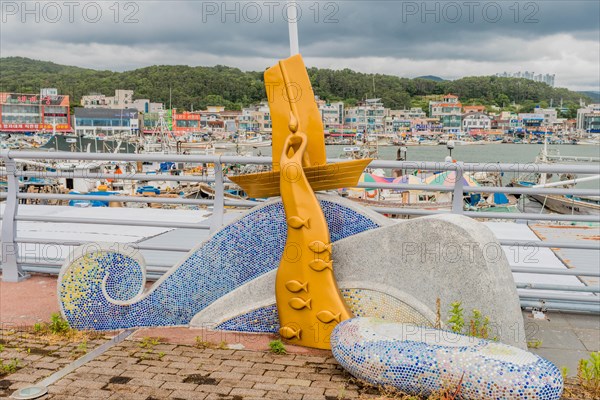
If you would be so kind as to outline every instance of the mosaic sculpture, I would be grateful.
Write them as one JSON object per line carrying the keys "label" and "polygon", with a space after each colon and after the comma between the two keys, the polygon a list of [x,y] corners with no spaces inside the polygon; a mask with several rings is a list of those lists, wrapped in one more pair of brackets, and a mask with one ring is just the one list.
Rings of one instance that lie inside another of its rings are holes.
{"label": "mosaic sculpture", "polygon": [[466,400],[496,399],[511,400],[558,400],[562,394],[563,380],[560,371],[550,362],[529,352],[510,346],[446,331],[406,324],[391,323],[371,318],[355,318],[338,324],[331,336],[332,352],[337,361],[354,376],[376,385],[387,385],[395,387],[407,393],[429,395],[443,390],[460,388],[460,398]]}

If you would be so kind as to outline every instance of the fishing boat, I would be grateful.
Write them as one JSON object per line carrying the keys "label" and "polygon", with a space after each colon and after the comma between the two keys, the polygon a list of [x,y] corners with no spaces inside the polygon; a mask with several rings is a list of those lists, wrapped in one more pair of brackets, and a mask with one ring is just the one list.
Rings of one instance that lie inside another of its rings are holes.
{"label": "fishing boat", "polygon": [[[551,211],[562,214],[581,215],[600,215],[600,197],[596,196],[549,195],[535,194],[531,194],[526,196],[541,204],[545,208]],[[572,187],[579,183],[590,181],[600,180],[600,175],[596,175],[580,178],[573,175],[561,175],[558,181],[550,182],[552,174],[544,174],[535,173],[523,175],[512,180],[508,186],[530,188],[568,187]],[[537,163],[574,162],[598,162],[598,159],[593,157],[587,158],[565,156],[561,156],[557,149],[549,150],[546,141],[536,160]]]}

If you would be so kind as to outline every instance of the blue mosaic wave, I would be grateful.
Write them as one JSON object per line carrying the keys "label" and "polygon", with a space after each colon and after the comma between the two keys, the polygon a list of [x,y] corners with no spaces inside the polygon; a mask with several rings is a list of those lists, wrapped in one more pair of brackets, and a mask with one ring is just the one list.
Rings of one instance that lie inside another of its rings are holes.
{"label": "blue mosaic wave", "polygon": [[[140,300],[130,305],[120,305],[108,300],[102,291],[103,281],[108,274],[105,284],[107,294],[114,300],[128,300],[142,288],[142,268],[133,257],[115,252],[91,253],[63,268],[59,289],[59,301],[65,317],[73,328],[105,330],[144,326],[186,325],[200,311],[219,298],[246,283],[276,268],[279,264],[286,238],[286,225],[282,202],[277,202],[251,210],[248,214],[219,231],[193,253],[163,281]],[[332,242],[371,229],[378,228],[378,224],[366,216],[335,202],[321,200],[321,205],[328,223]]]}

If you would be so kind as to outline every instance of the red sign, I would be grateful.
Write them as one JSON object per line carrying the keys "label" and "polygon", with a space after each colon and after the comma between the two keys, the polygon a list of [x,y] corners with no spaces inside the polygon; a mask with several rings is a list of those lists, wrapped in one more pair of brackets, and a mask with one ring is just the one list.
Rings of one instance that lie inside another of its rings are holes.
{"label": "red sign", "polygon": [[[53,131],[53,126],[50,124],[29,124],[25,123],[9,124],[4,124],[0,123],[0,130],[7,131],[40,131],[44,130],[49,132]],[[71,129],[70,125],[66,124],[56,124],[56,131],[70,131]]]}
{"label": "red sign", "polygon": [[201,119],[199,114],[185,113],[179,114],[175,113],[173,119],[178,120],[197,120],[199,121]]}

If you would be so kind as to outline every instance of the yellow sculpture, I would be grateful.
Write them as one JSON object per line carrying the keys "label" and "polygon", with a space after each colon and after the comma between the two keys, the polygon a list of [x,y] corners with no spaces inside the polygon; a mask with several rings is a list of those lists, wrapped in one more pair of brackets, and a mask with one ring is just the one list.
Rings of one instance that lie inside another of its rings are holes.
{"label": "yellow sculpture", "polygon": [[265,72],[265,81],[270,107],[273,130],[273,168],[271,172],[229,177],[246,191],[250,197],[269,197],[281,194],[287,220],[287,240],[277,273],[275,290],[280,322],[280,335],[292,343],[315,348],[330,349],[329,335],[336,324],[352,316],[341,296],[333,274],[330,237],[326,220],[314,191],[338,188],[356,185],[362,172],[371,160],[355,160],[333,164],[326,164],[323,127],[308,75],[301,56],[297,55],[280,62]]}

